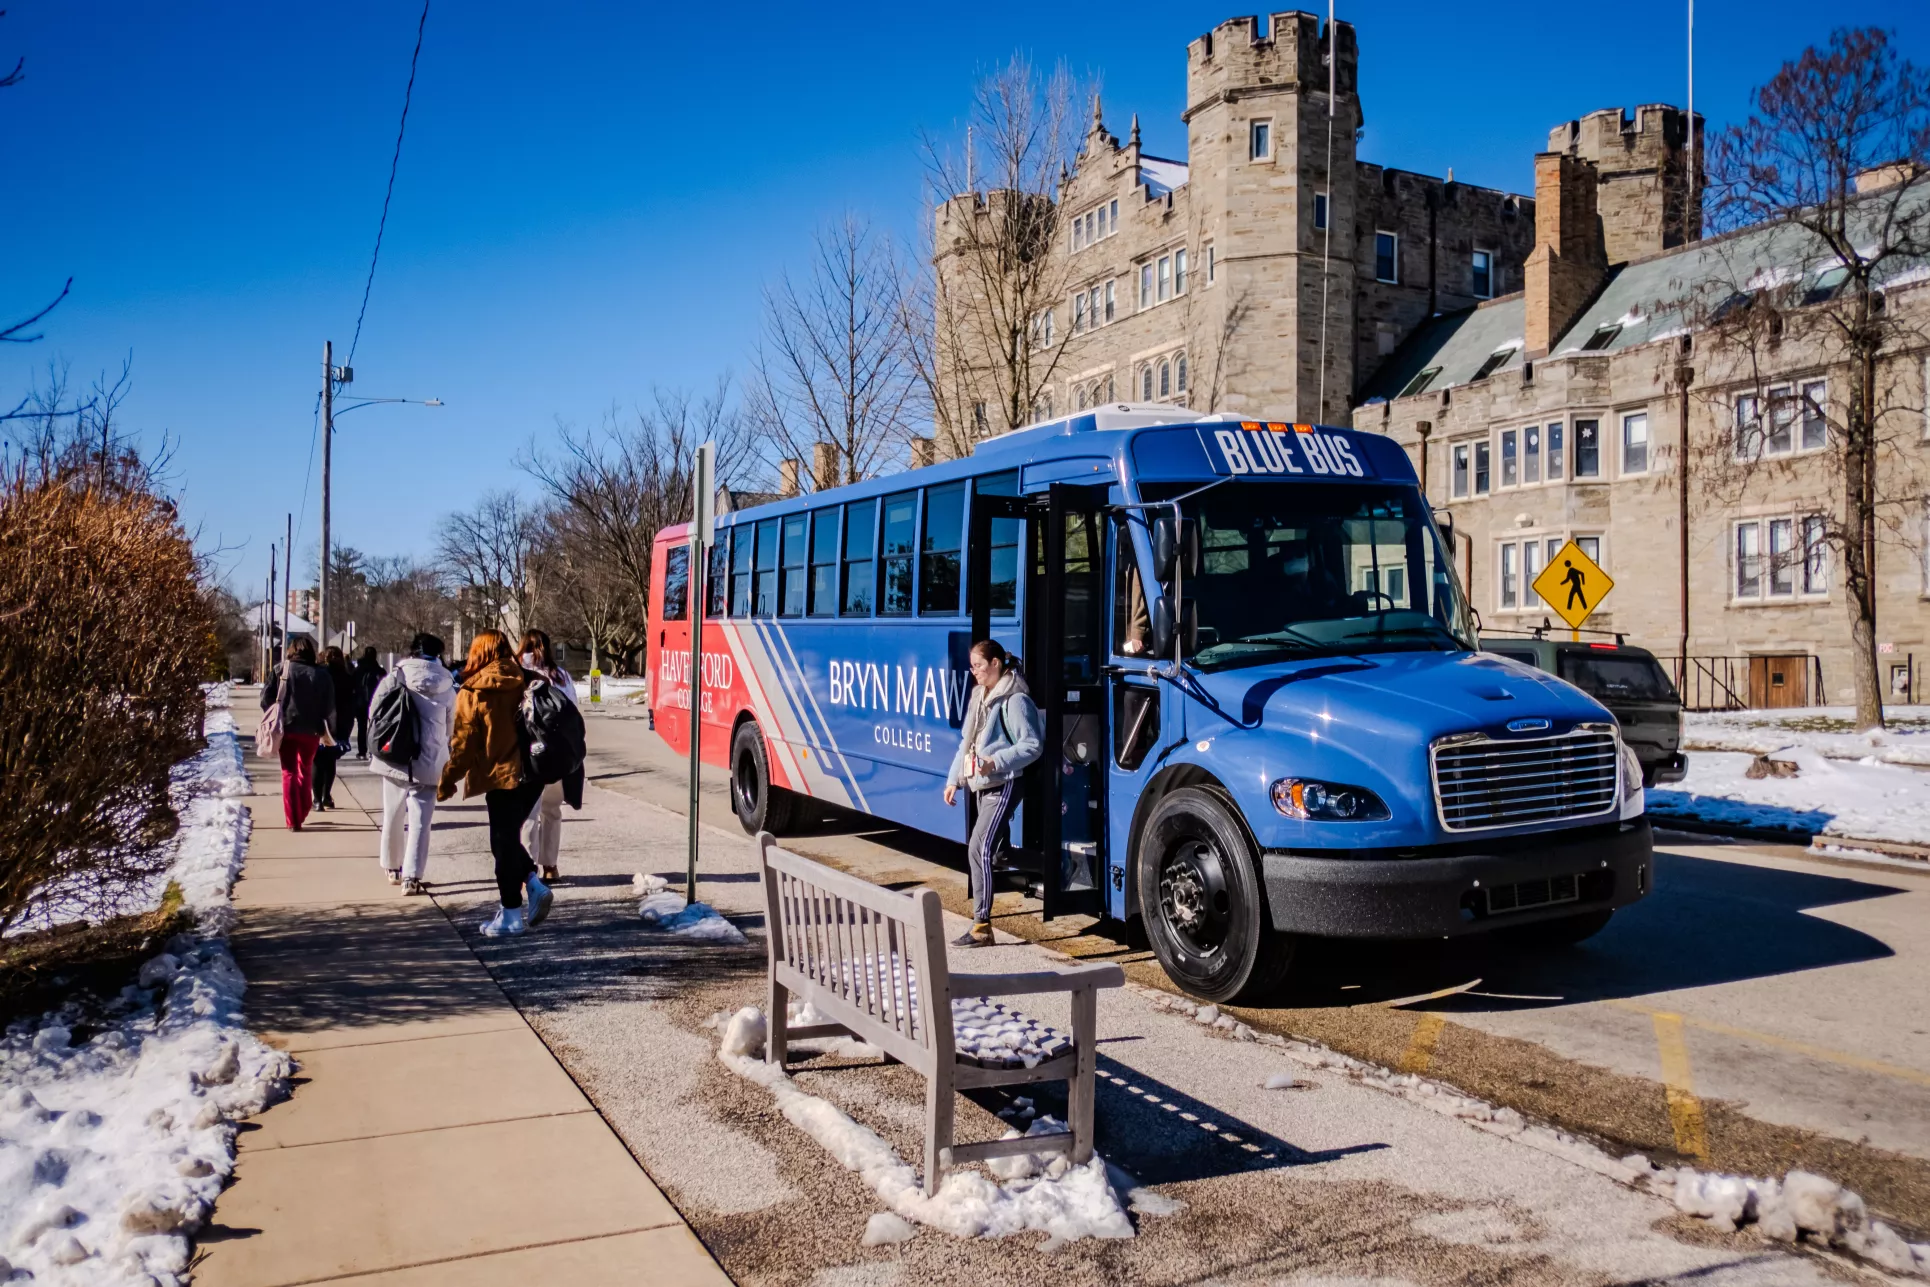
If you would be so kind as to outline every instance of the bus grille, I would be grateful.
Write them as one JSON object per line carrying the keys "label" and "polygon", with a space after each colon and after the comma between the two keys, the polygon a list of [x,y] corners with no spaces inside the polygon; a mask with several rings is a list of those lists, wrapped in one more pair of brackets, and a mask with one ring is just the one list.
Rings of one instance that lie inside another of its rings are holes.
{"label": "bus grille", "polygon": [[1614,808],[1618,773],[1618,747],[1612,731],[1578,730],[1558,737],[1500,741],[1484,738],[1436,746],[1433,758],[1434,786],[1442,823],[1451,832],[1593,816]]}

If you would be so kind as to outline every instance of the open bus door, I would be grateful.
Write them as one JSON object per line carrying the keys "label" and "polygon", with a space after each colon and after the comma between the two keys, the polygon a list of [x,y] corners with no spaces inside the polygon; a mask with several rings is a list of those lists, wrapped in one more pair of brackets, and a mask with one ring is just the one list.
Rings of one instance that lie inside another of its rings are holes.
{"label": "open bus door", "polygon": [[1045,723],[1044,751],[1023,782],[1021,864],[1036,874],[1045,919],[1071,914],[1101,915],[1103,908],[1107,790],[1105,673],[1102,669],[1105,487],[1052,484],[1044,497],[975,497],[971,518],[969,603],[974,641],[988,637],[992,626],[990,549],[996,520],[1027,520],[1019,548],[1026,551],[1017,610],[1022,632],[1026,679]]}

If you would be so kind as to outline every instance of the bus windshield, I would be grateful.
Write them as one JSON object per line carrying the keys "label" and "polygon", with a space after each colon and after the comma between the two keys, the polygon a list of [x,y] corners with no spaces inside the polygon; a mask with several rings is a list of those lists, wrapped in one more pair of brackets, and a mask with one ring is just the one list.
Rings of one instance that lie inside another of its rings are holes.
{"label": "bus windshield", "polygon": [[1200,645],[1192,663],[1208,672],[1308,656],[1398,651],[1461,651],[1475,648],[1470,614],[1424,501],[1412,486],[1238,481],[1212,488],[1180,503],[1183,513],[1199,523],[1202,571],[1183,588],[1196,605]]}

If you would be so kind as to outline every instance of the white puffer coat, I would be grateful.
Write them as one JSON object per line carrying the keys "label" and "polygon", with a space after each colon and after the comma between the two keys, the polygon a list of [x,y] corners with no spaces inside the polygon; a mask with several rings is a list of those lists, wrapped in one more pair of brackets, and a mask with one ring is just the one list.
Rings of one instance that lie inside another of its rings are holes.
{"label": "white puffer coat", "polygon": [[434,787],[450,754],[450,738],[456,692],[452,676],[438,658],[408,657],[398,662],[376,687],[370,708],[374,711],[388,690],[399,682],[405,684],[415,705],[419,729],[419,754],[409,767],[394,765],[372,755],[370,765],[376,773],[395,782]]}

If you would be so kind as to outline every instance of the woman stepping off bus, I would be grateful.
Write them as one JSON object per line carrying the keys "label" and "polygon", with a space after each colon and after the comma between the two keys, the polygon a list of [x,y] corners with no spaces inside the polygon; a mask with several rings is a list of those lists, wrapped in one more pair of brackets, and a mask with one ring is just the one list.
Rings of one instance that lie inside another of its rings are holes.
{"label": "woman stepping off bus", "polygon": [[1016,660],[997,642],[988,638],[973,645],[969,662],[975,685],[964,723],[960,745],[950,768],[944,790],[945,804],[954,805],[961,784],[974,793],[978,813],[967,845],[975,920],[969,932],[955,942],[961,946],[986,946],[994,943],[991,923],[993,870],[997,859],[1007,846],[1010,817],[1018,801],[1020,776],[1042,753],[1042,721]]}

